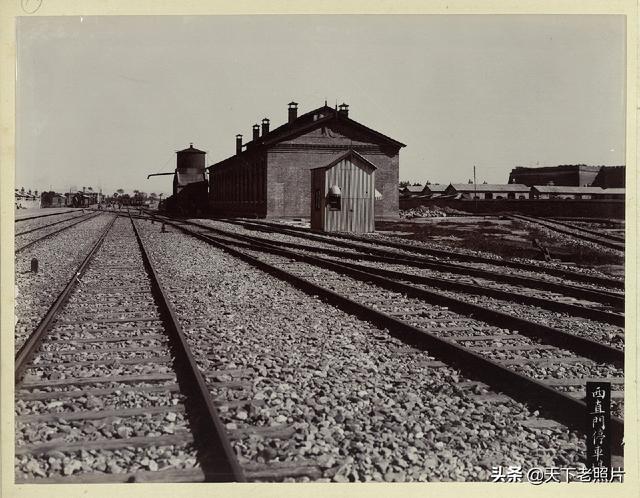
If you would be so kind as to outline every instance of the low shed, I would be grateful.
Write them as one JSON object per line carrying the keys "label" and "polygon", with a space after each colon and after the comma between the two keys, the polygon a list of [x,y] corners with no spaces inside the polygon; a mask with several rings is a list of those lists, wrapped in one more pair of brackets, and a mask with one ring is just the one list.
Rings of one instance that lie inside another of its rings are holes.
{"label": "low shed", "polygon": [[327,165],[311,170],[311,228],[329,232],[343,232],[366,233],[375,231],[374,215],[375,193],[375,176],[376,166],[355,151],[351,150]]}

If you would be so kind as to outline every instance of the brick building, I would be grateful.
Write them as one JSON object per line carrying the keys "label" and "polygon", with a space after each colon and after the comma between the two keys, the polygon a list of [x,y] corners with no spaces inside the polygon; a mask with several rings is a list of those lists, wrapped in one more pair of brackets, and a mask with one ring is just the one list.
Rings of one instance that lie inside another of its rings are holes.
{"label": "brick building", "polygon": [[509,183],[523,184],[528,186],[541,185],[572,186],[579,187],[590,186],[613,187],[624,187],[624,166],[617,166],[613,167],[603,166],[573,165],[561,165],[550,167],[526,167],[518,166],[513,169],[509,176]]}
{"label": "brick building", "polygon": [[243,145],[241,135],[236,135],[236,155],[209,167],[209,205],[213,215],[238,216],[251,216],[271,218],[310,218],[311,180],[312,170],[329,165],[348,151],[354,151],[375,166],[375,205],[374,210],[376,219],[397,219],[398,212],[399,151],[403,144],[350,118],[348,105],[344,104],[335,109],[326,105],[297,117],[297,103],[291,102],[288,108],[288,123],[270,131],[270,122],[266,118],[262,120],[262,126],[253,125],[252,140]]}
{"label": "brick building", "polygon": [[610,167],[602,167],[591,186],[609,189],[613,188],[622,189],[625,187],[625,166],[612,166]]}

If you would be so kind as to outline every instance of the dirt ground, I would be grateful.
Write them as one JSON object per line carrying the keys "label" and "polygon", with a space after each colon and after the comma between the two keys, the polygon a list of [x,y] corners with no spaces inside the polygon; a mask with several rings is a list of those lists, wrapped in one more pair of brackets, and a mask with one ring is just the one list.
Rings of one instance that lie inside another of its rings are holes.
{"label": "dirt ground", "polygon": [[624,258],[617,253],[588,243],[580,243],[571,238],[541,227],[536,227],[520,221],[496,216],[471,216],[457,217],[452,216],[436,218],[418,218],[396,222],[376,222],[376,232],[406,240],[417,240],[436,243],[444,248],[462,249],[492,253],[505,258],[526,258],[536,260],[544,260],[541,251],[534,246],[533,240],[537,239],[541,245],[548,249],[552,257],[566,263],[597,268],[611,274],[624,274]]}

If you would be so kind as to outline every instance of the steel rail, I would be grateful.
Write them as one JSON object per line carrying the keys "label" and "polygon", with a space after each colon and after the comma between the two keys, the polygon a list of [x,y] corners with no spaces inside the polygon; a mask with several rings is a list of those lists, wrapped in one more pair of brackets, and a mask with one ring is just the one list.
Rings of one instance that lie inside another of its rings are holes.
{"label": "steel rail", "polygon": [[509,215],[510,218],[540,225],[547,228],[576,238],[620,251],[625,251],[625,244],[620,242],[609,240],[606,237],[590,235],[580,228],[573,228],[569,229],[564,227],[556,222],[551,222],[535,218],[518,215]]}
{"label": "steel rail", "polygon": [[620,364],[624,363],[624,351],[551,327],[538,324],[532,321],[516,317],[512,315],[490,309],[439,293],[410,285],[378,275],[359,265],[345,264],[322,258],[297,253],[265,243],[250,240],[246,242],[249,247],[257,245],[264,250],[321,267],[331,269],[339,273],[348,275],[362,281],[372,282],[389,290],[406,294],[428,302],[445,306],[454,311],[499,327],[508,327],[530,337],[541,339],[550,344],[577,352],[597,361],[608,361]]}
{"label": "steel rail", "polygon": [[217,410],[213,404],[209,390],[192,353],[173,306],[165,292],[134,220],[129,216],[141,251],[145,267],[150,277],[153,292],[171,339],[172,348],[175,358],[176,375],[182,392],[189,394],[189,398],[194,401],[196,406],[190,417],[196,433],[195,443],[200,450],[202,456],[205,479],[210,482],[242,482],[246,480],[232,448]]}
{"label": "steel rail", "polygon": [[564,221],[558,221],[556,218],[551,220],[543,220],[551,223],[560,225],[580,232],[580,231],[585,233],[606,239],[623,243],[625,242],[625,238],[620,236],[607,233],[605,234],[600,233],[594,230],[571,224]]}
{"label": "steel rail", "polygon": [[369,251],[374,254],[361,253],[356,255],[351,255],[342,251],[315,247],[288,242],[276,241],[263,241],[247,235],[236,234],[195,222],[181,220],[177,222],[187,224],[220,234],[236,238],[268,243],[281,247],[318,252],[344,258],[351,257],[358,259],[424,268],[440,271],[461,274],[467,276],[475,276],[501,282],[542,290],[554,291],[569,296],[580,298],[589,299],[596,302],[613,306],[619,309],[624,309],[624,296],[548,281],[531,277],[523,277],[512,275],[497,274],[488,270],[469,268],[457,264],[434,262],[430,261],[426,258],[406,258],[402,256],[388,257],[388,251],[381,251],[384,255],[375,254],[380,250],[359,247],[359,251]]}
{"label": "steel rail", "polygon": [[52,216],[60,215],[70,213],[75,211],[75,209],[71,209],[66,211],[54,213],[50,213],[46,214],[27,217],[15,219],[13,223],[18,223],[24,221],[35,219]]}
{"label": "steel rail", "polygon": [[[427,285],[441,289],[464,292],[477,295],[481,295],[516,302],[523,304],[540,307],[552,311],[568,313],[572,315],[598,321],[617,326],[624,327],[625,323],[624,315],[559,301],[553,299],[524,295],[502,290],[443,279],[405,273],[397,271],[374,268],[354,263],[341,262],[341,264],[363,271],[383,276],[395,280]],[[368,259],[378,262],[378,258],[362,258],[357,255],[347,254],[337,251],[309,247],[308,250],[328,254],[345,259]],[[281,247],[287,244],[277,241],[270,242],[248,236],[241,237],[248,237],[251,242]],[[307,246],[301,246],[293,245],[294,248],[307,250]]]}
{"label": "steel rail", "polygon": [[422,284],[446,290],[458,291],[478,295],[482,295],[495,298],[517,302],[528,305],[535,306],[553,311],[568,313],[572,315],[589,319],[621,327],[625,326],[625,319],[624,315],[563,302],[551,299],[519,294],[513,292],[459,282],[445,281],[441,279],[404,273],[397,271],[373,268],[353,263],[342,263],[343,265],[366,272],[383,276],[398,281],[405,281],[417,284]]}
{"label": "steel rail", "polygon": [[81,223],[94,219],[102,213],[97,213],[86,217],[83,219],[78,220],[71,224],[65,226],[47,234],[16,249],[15,250],[15,255],[22,251],[41,241],[46,239],[63,231],[73,227]]}
{"label": "steel rail", "polygon": [[72,217],[61,220],[45,225],[31,229],[16,233],[15,232],[15,237],[23,235],[47,228],[66,222],[80,219],[84,217],[88,217],[92,215],[92,213],[86,213],[76,216]]}
{"label": "steel rail", "polygon": [[[418,246],[405,243],[377,240],[351,234],[333,233],[329,237],[346,240],[350,240],[405,250],[411,252],[430,255],[449,259],[454,258],[462,261],[482,263],[541,273],[576,281],[624,289],[624,282],[613,279],[588,275],[564,269],[548,268],[531,264],[493,259],[481,256],[470,255]],[[285,227],[280,223],[270,222],[262,220],[244,220],[240,221],[221,217],[219,221],[240,225],[253,224],[274,228],[280,232],[299,237],[308,239],[335,243],[335,241],[322,236],[322,232],[315,231],[300,227],[289,226]]]}
{"label": "steel rail", "polygon": [[[272,265],[231,246],[229,242],[221,242],[211,235],[195,232],[171,222],[175,227],[184,232],[224,251],[275,277],[285,281],[311,295],[320,297],[343,310],[375,325],[388,330],[390,334],[412,345],[427,349],[429,353],[458,368],[468,376],[478,378],[493,388],[502,391],[523,402],[544,408],[557,419],[569,426],[584,431],[587,411],[586,403],[572,397],[530,377],[520,374],[446,339],[434,335],[425,330],[413,326],[401,320],[297,276],[287,271]],[[622,454],[623,447],[624,421],[617,417],[611,417],[612,451],[616,454]]]}
{"label": "steel rail", "polygon": [[50,307],[45,315],[41,320],[36,328],[22,346],[15,357],[14,376],[15,386],[19,385],[22,379],[22,375],[29,362],[38,349],[44,337],[49,330],[56,316],[60,310],[66,303],[71,293],[76,286],[79,280],[84,274],[94,256],[102,244],[108,233],[117,218],[115,216],[105,228],[100,236],[94,244],[54,303]]}

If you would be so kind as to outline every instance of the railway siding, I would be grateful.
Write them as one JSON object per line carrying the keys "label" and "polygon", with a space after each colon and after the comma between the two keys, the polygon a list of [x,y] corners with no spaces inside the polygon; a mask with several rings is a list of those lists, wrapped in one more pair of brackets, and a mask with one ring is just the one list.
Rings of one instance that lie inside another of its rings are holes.
{"label": "railway siding", "polygon": [[[111,220],[111,216],[103,215],[76,226],[55,236],[31,247],[15,256],[15,281],[16,289],[15,312],[16,318],[15,351],[20,348],[28,336],[35,328],[76,270],[90,248]],[[32,257],[39,261],[39,271],[35,273],[31,272],[30,266]]]}
{"label": "railway siding", "polygon": [[215,453],[208,434],[199,429],[208,421],[191,390],[185,388],[185,372],[189,368],[180,362],[181,354],[173,336],[167,333],[172,324],[152,290],[153,280],[147,273],[130,219],[120,218],[112,226],[66,304],[58,312],[40,347],[31,354],[16,374],[16,482],[93,482],[101,474],[105,482],[123,482],[140,480],[231,480],[221,457]]}
{"label": "railway siding", "polygon": [[[171,230],[161,234],[158,224],[139,223],[173,301],[190,343],[202,352],[196,356],[202,370],[219,369],[229,373],[211,378],[214,396],[222,402],[236,405],[227,409],[225,422],[230,431],[247,429],[243,438],[232,441],[244,465],[256,460],[260,465],[278,460],[302,463],[308,460],[321,461],[322,480],[486,480],[492,458],[513,461],[531,458],[529,445],[538,448],[540,461],[559,458],[575,461],[578,455],[559,446],[581,448],[579,436],[565,429],[528,429],[523,424],[534,416],[516,401],[498,405],[478,396],[487,392],[481,383],[471,381],[420,349],[411,348],[385,332],[299,291],[196,240]],[[255,433],[255,427],[277,427],[283,440]],[[176,260],[177,249],[193,256],[188,261]],[[565,441],[557,447],[548,437],[553,436]],[[527,451],[519,444],[523,433]]]}

